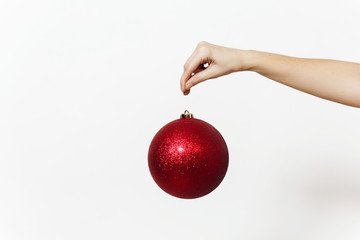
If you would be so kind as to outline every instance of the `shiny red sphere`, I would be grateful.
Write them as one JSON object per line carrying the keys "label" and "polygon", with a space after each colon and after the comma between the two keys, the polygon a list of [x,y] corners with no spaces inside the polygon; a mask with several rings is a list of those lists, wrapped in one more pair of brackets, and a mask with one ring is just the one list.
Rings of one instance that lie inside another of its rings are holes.
{"label": "shiny red sphere", "polygon": [[151,142],[148,154],[148,163],[151,174],[158,186],[166,192],[176,197],[188,199],[201,197],[213,191],[222,181],[226,173],[228,166],[228,151],[226,143],[222,136],[213,126],[206,122],[195,118],[182,118],[169,123],[159,130]]}

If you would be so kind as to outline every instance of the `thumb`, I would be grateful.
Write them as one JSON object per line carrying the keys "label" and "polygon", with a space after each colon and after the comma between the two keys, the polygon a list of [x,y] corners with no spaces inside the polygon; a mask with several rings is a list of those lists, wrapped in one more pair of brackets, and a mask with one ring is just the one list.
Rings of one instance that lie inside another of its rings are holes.
{"label": "thumb", "polygon": [[201,82],[205,81],[209,79],[214,78],[216,77],[214,69],[211,65],[206,68],[206,69],[195,74],[186,82],[185,88],[186,90],[190,90],[190,88],[196,85]]}

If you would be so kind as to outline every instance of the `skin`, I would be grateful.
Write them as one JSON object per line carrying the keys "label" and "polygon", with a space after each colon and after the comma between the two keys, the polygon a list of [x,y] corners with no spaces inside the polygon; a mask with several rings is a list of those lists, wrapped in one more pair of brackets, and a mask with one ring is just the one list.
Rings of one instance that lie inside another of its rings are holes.
{"label": "skin", "polygon": [[243,50],[224,47],[204,42],[200,42],[185,64],[183,73],[180,80],[181,90],[185,96],[189,94],[191,88],[199,83],[235,72],[246,71],[252,71],[280,83],[321,98],[347,105],[360,108],[360,63],[349,62],[325,59],[311,59],[299,58],[264,52],[249,50]]}

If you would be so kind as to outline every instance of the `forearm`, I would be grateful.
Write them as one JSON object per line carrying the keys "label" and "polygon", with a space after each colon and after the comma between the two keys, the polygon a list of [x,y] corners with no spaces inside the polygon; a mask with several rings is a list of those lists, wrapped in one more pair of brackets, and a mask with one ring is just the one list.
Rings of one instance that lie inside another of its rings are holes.
{"label": "forearm", "polygon": [[319,97],[340,103],[356,107],[360,107],[360,64],[333,60],[319,59],[307,59],[290,57],[276,54],[254,51],[246,51],[242,53],[246,58],[243,70],[247,70],[256,72],[266,77],[299,90]]}

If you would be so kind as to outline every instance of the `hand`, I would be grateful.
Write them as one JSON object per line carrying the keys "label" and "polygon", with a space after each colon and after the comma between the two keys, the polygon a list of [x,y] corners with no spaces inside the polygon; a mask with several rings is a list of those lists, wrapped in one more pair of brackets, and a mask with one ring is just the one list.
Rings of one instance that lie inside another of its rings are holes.
{"label": "hand", "polygon": [[298,58],[271,53],[249,50],[243,50],[228,48],[211,44],[206,42],[200,42],[193,53],[184,65],[184,71],[180,81],[182,91],[185,95],[189,94],[191,88],[197,84],[206,80],[216,78],[237,71],[252,71],[280,83],[307,93],[329,100],[343,104],[360,108],[360,64],[358,63],[324,59],[314,59]]}
{"label": "hand", "polygon": [[193,53],[186,62],[184,66],[184,71],[181,78],[180,82],[181,86],[181,91],[186,95],[190,94],[190,89],[197,84],[206,80],[215,78],[232,73],[238,71],[246,70],[245,64],[243,63],[243,59],[244,51],[237,49],[228,48],[211,44],[206,42],[200,42]]}

